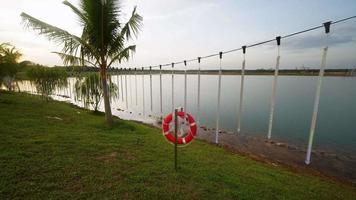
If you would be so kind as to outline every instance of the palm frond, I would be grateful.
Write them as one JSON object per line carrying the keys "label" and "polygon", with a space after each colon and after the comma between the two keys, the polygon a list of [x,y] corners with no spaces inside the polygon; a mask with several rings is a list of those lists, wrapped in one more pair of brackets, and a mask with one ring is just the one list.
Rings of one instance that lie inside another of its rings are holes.
{"label": "palm frond", "polygon": [[130,56],[133,55],[133,54],[136,50],[136,45],[133,45],[129,46],[125,48],[114,56],[112,58],[109,65],[107,67],[109,68],[113,63],[117,62],[121,63],[124,60],[129,60]]}
{"label": "palm frond", "polygon": [[58,55],[62,60],[65,66],[70,65],[76,66],[81,65],[87,64],[86,63],[91,65],[95,67],[98,67],[95,64],[90,61],[85,59],[81,57],[74,56],[72,55],[59,52],[51,52]]}
{"label": "palm frond", "polygon": [[[64,53],[68,53],[71,54],[81,47],[87,49],[93,55],[97,55],[97,50],[93,48],[90,44],[84,41],[80,38],[70,33],[55,26],[53,26],[35,18],[25,13],[22,13],[21,16],[23,20],[24,25],[28,28],[32,28],[33,30],[38,31],[40,35],[45,35],[48,39],[60,44],[64,43],[64,47],[63,49]],[[98,59],[98,57],[95,58]]]}
{"label": "palm frond", "polygon": [[68,1],[66,0],[62,2],[64,3],[63,4],[71,8],[74,13],[78,16],[80,21],[83,25],[89,23],[89,20],[88,19],[83,12],[76,7]]}
{"label": "palm frond", "polygon": [[132,39],[132,35],[135,35],[133,36],[137,37],[138,33],[141,29],[143,17],[136,13],[136,9],[137,7],[135,6],[132,12],[132,14],[130,18],[126,24],[124,26],[121,31],[121,34],[125,35],[127,40]]}

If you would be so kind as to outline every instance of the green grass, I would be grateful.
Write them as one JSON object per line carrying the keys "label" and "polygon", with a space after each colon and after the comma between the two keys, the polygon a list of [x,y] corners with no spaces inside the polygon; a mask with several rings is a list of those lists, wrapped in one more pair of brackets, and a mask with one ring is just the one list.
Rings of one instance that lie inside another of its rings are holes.
{"label": "green grass", "polygon": [[[39,97],[22,94],[17,94],[0,91],[0,199],[66,199],[70,198],[79,199],[85,198],[98,199],[306,199],[356,199],[356,193],[355,188],[328,181],[309,175],[298,174],[281,167],[276,167],[254,161],[201,141],[194,141],[191,145],[179,149],[179,172],[174,172],[173,167],[173,146],[167,143],[158,129],[132,122],[115,119],[114,128],[107,128],[103,116],[73,106],[65,103],[53,101],[46,102]],[[63,120],[59,120],[52,117],[58,117]]]}

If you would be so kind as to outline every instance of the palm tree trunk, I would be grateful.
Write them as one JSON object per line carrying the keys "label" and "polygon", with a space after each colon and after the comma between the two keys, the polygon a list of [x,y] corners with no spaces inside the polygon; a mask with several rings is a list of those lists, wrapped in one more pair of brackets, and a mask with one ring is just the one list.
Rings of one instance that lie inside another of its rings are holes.
{"label": "palm tree trunk", "polygon": [[103,94],[104,102],[105,112],[106,120],[109,126],[111,126],[113,123],[113,121],[111,109],[109,97],[109,93],[108,89],[106,73],[106,66],[102,66],[100,71],[101,79],[103,90]]}

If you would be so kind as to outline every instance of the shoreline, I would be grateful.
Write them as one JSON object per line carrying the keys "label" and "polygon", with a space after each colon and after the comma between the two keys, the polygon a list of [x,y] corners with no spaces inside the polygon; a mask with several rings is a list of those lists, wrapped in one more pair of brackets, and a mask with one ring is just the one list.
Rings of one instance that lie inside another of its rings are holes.
{"label": "shoreline", "polygon": [[[314,149],[312,153],[312,162],[309,166],[304,163],[305,155],[305,150],[298,146],[289,144],[288,142],[282,142],[277,139],[273,140],[268,140],[264,137],[250,135],[243,133],[238,135],[229,133],[225,131],[221,130],[219,134],[219,144],[215,144],[215,131],[204,126],[200,126],[199,131],[200,134],[197,135],[196,139],[224,148],[230,152],[239,154],[261,162],[266,163],[272,166],[280,165],[295,171],[314,175],[343,183],[347,185],[356,186],[356,156],[343,155],[335,151],[327,151],[324,149]],[[158,117],[152,115],[149,120],[141,121],[135,117],[127,118],[123,117],[126,115],[131,115],[133,114],[121,109],[117,111],[123,114],[120,116],[112,115],[121,119],[154,127],[160,130],[161,126],[160,121]],[[64,102],[81,109],[89,110],[66,100],[68,98],[64,96],[57,96],[64,99],[52,99],[55,101]],[[99,111],[101,113],[105,112]]]}
{"label": "shoreline", "polygon": [[[243,133],[238,135],[229,133],[224,131],[220,131],[219,136],[219,143],[215,144],[215,131],[200,125],[196,139],[223,148],[230,152],[250,158],[254,160],[268,164],[272,167],[282,166],[299,173],[315,175],[325,179],[335,181],[352,186],[356,186],[356,156],[348,155],[343,155],[340,153],[335,151],[322,149],[314,149],[312,152],[312,161],[308,166],[304,162],[306,151],[299,146],[289,144],[288,142],[282,142],[277,139],[273,140],[269,140],[264,137],[250,135]],[[159,120],[156,120],[155,123],[147,123],[136,120],[128,120],[131,121],[147,125],[160,129],[161,125]]]}

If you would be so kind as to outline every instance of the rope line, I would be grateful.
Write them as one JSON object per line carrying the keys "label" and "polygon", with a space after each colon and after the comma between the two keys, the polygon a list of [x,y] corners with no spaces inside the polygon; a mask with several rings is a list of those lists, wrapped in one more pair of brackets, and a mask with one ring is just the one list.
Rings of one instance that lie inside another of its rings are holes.
{"label": "rope line", "polygon": [[[184,61],[182,61],[170,63],[165,64],[157,65],[142,67],[144,69],[151,68],[167,67],[173,64],[176,65],[178,65],[195,61],[198,61],[198,58],[193,58],[195,59],[187,59]],[[283,39],[291,37],[308,32],[319,29],[324,27],[324,25],[321,25],[317,26],[292,33],[282,36],[278,36]],[[272,42],[276,40],[276,38],[267,40],[259,42],[258,42],[248,45],[246,45],[246,48],[249,48],[261,45]],[[351,20],[356,18],[356,14],[355,16],[353,16],[333,21],[325,22],[328,23],[333,24],[337,24],[342,22]],[[222,54],[226,54],[234,52],[243,50],[242,46],[241,48],[237,48],[225,51],[222,51]],[[219,56],[220,52],[218,53],[217,53],[205,56],[201,56],[200,59],[204,59],[214,57]],[[124,68],[120,68],[121,70]]]}

